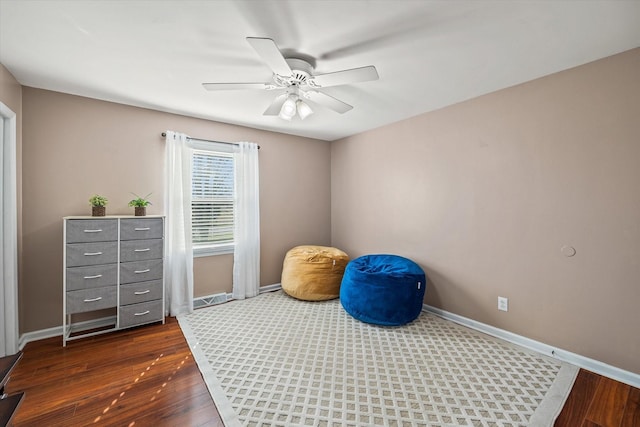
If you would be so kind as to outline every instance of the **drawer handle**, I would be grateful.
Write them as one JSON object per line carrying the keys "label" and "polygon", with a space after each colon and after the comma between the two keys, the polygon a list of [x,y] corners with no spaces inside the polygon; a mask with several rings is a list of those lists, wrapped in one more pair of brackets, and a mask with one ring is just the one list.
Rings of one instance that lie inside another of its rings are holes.
{"label": "drawer handle", "polygon": [[86,233],[96,233],[104,231],[101,229],[84,229],[86,230],[82,230]]}
{"label": "drawer handle", "polygon": [[135,290],[134,295],[142,295],[146,294],[150,292],[150,290],[147,290],[143,291],[136,291]]}
{"label": "drawer handle", "polygon": [[140,313],[134,313],[134,316],[143,316],[148,314],[151,312],[148,310]]}
{"label": "drawer handle", "polygon": [[84,299],[84,302],[94,302],[98,301],[102,299],[102,297],[95,297],[97,298],[88,299]]}
{"label": "drawer handle", "polygon": [[142,249],[134,249],[134,252],[145,252],[150,250],[150,248],[146,248]]}
{"label": "drawer handle", "polygon": [[84,276],[84,279],[94,279],[102,277],[102,274],[97,274],[99,275],[88,276]]}
{"label": "drawer handle", "polygon": [[94,252],[92,253],[84,253],[84,256],[94,256],[101,255],[104,253],[102,252]]}
{"label": "drawer handle", "polygon": [[150,230],[150,227],[137,227],[133,229],[136,231],[146,231]]}
{"label": "drawer handle", "polygon": [[150,271],[150,269],[147,269],[143,270],[138,270],[134,271],[134,274],[137,274],[146,273]]}

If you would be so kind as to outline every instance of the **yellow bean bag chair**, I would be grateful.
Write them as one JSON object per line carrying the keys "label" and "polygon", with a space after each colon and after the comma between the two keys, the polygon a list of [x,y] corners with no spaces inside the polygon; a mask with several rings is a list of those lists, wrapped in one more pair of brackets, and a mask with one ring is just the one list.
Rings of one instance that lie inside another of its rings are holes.
{"label": "yellow bean bag chair", "polygon": [[340,250],[332,247],[304,245],[295,247],[288,251],[284,260],[281,281],[282,289],[289,295],[298,299],[310,301],[318,301],[334,299],[340,295],[340,287],[344,271],[349,259],[347,254]]}

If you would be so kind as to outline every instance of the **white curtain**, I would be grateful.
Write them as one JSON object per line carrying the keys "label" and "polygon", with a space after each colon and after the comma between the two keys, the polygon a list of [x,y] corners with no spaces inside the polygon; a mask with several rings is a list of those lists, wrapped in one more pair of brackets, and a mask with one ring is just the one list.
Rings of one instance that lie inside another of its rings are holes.
{"label": "white curtain", "polygon": [[260,284],[260,232],[259,209],[259,182],[258,149],[257,143],[241,142],[234,154],[235,159],[234,170],[236,201],[234,208],[234,240],[235,244],[233,274],[233,289],[232,293],[234,299],[244,299],[258,295]]}
{"label": "white curtain", "polygon": [[166,229],[165,277],[166,293],[166,310],[171,317],[193,312],[193,255],[191,226],[191,150],[188,146],[188,135],[167,131],[166,136],[165,159],[165,199]]}

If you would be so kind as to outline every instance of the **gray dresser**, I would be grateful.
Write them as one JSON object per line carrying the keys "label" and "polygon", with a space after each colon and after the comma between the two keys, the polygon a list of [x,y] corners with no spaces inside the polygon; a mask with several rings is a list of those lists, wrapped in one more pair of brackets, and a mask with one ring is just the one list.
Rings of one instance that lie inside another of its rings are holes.
{"label": "gray dresser", "polygon": [[[110,216],[106,217],[64,217],[64,284],[63,347],[70,340],[154,322],[164,322],[164,283],[163,264],[164,242],[164,217],[158,216],[137,217],[131,216]],[[98,319],[93,318],[87,313],[109,308],[115,309],[116,315]]]}

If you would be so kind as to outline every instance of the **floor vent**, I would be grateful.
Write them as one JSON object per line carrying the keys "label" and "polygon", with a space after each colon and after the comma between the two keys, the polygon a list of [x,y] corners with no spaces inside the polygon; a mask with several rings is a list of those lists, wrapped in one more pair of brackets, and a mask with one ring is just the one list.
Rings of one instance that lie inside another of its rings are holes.
{"label": "floor vent", "polygon": [[202,308],[219,304],[224,303],[228,301],[227,294],[225,293],[220,293],[218,294],[212,295],[194,298],[193,305],[195,309]]}

